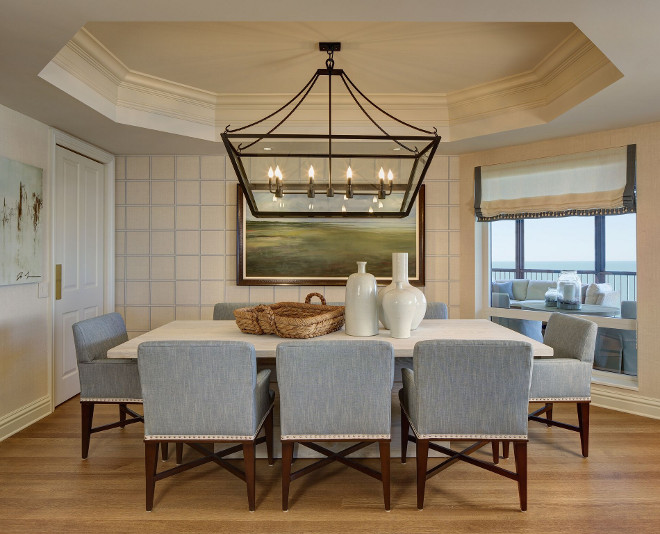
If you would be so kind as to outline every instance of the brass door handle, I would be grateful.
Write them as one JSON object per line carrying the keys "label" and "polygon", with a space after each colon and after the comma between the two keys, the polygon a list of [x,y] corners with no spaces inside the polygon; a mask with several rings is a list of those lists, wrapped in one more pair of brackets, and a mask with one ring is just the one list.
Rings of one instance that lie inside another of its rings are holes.
{"label": "brass door handle", "polygon": [[56,264],[55,269],[55,300],[61,300],[62,296],[61,297],[62,289],[62,264]]}

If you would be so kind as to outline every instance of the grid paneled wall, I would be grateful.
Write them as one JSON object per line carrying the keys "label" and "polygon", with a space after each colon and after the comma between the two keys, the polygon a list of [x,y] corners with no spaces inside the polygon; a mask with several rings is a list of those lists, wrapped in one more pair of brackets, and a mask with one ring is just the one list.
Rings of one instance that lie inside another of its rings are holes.
{"label": "grid paneled wall", "polygon": [[[300,301],[309,292],[322,292],[328,301],[344,301],[344,287],[274,286],[236,286],[236,181],[226,157],[220,156],[122,156],[116,158],[116,309],[124,316],[131,338],[175,319],[210,319],[215,302],[251,302],[256,304],[280,301]],[[426,177],[426,293],[428,300],[447,302],[451,317],[459,317],[460,249],[458,157],[437,156]]]}

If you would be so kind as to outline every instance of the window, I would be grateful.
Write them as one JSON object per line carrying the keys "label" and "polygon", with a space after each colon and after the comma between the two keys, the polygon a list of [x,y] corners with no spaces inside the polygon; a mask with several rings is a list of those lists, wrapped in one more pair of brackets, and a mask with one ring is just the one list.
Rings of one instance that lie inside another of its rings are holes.
{"label": "window", "polygon": [[524,269],[540,269],[548,271],[561,270],[584,270],[593,271],[595,267],[595,230],[594,217],[567,217],[563,218],[552,218],[530,219],[524,221]]}

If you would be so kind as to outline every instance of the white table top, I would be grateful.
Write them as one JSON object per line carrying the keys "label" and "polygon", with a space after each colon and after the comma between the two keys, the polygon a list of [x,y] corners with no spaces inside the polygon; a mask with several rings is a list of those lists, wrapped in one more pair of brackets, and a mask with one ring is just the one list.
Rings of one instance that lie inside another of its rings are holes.
{"label": "white table top", "polygon": [[[412,357],[414,345],[419,341],[433,339],[513,340],[531,342],[535,357],[550,357],[554,354],[552,348],[512,330],[484,319],[457,319],[455,320],[424,320],[418,328],[411,333],[411,337],[406,339],[391,338],[389,330],[381,329],[377,336],[360,338],[349,336],[342,330],[309,340],[383,339],[393,344],[395,357]],[[273,358],[276,354],[276,348],[279,343],[287,340],[274,335],[254,335],[241,333],[234,321],[182,321],[178,320],[170,323],[134,338],[108,351],[108,358],[137,358],[137,345],[146,341],[181,340],[204,340],[245,341],[254,344],[257,358]]]}

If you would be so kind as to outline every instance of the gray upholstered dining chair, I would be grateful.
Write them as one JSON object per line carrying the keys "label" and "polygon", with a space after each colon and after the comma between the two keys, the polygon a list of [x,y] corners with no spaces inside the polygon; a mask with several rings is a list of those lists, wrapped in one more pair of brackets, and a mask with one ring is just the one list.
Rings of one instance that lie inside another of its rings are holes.
{"label": "gray upholstered dining chair", "polygon": [[[277,369],[279,388],[282,449],[282,509],[287,511],[290,481],[336,460],[382,481],[385,509],[390,510],[391,391],[393,382],[394,354],[392,345],[384,341],[350,341],[283,342],[277,346]],[[381,467],[380,473],[356,462],[346,456],[374,442],[379,442]],[[293,446],[296,442],[326,456],[326,458],[292,473]],[[337,453],[318,445],[319,441],[348,441],[359,442]]]}
{"label": "gray upholstered dining chair", "polygon": [[448,309],[446,304],[442,302],[428,302],[425,314],[423,319],[448,319]]}
{"label": "gray upholstered dining chair", "polygon": [[[138,364],[144,401],[146,488],[146,510],[152,510],[156,481],[211,461],[215,462],[246,482],[249,510],[255,510],[255,445],[266,441],[269,464],[273,465],[273,412],[274,392],[269,389],[269,371],[257,372],[254,346],[245,342],[199,341],[155,341],[142,343],[138,347]],[[184,443],[204,456],[163,472],[157,473],[157,458],[159,444],[170,442]],[[242,449],[244,456],[244,472],[226,461],[224,457]],[[218,442],[239,442],[236,446],[215,453],[201,444]],[[266,436],[257,437],[263,427]]]}
{"label": "gray upholstered dining chair", "polygon": [[[580,436],[582,455],[588,457],[590,391],[597,327],[595,323],[586,319],[559,313],[553,313],[548,321],[543,342],[554,349],[553,358],[539,358],[535,359],[529,402],[543,402],[544,406],[529,415],[528,419],[579,432]],[[578,425],[576,426],[552,420],[553,406],[557,402],[577,402]],[[541,418],[542,413],[546,415],[545,419]]]}
{"label": "gray upholstered dining chair", "polygon": [[[542,325],[541,321],[503,317],[493,317],[491,321],[518,332],[539,342],[543,342]],[[510,308],[510,298],[508,294],[504,293],[492,293],[492,307],[497,308]]]}
{"label": "gray upholstered dining chair", "polygon": [[[417,483],[417,508],[423,509],[426,480],[459,460],[467,462],[517,481],[521,511],[527,509],[527,410],[533,359],[532,345],[525,342],[491,340],[431,340],[419,342],[414,346],[413,369],[403,368],[403,387],[399,392],[401,407],[401,460],[405,464],[408,440],[416,443]],[[514,441],[516,473],[488,462],[468,456],[483,446],[496,443],[503,440]],[[429,448],[450,456],[434,468],[427,470]],[[433,443],[440,440],[477,442],[463,450],[458,451]]]}
{"label": "gray upholstered dining chair", "polygon": [[213,320],[235,320],[234,312],[235,309],[253,306],[254,305],[246,302],[234,303],[221,302],[215,304],[213,314]]}
{"label": "gray upholstered dining chair", "polygon": [[[107,359],[108,350],[128,340],[125,324],[119,313],[110,313],[75,323],[72,327],[80,382],[81,423],[82,439],[82,458],[86,459],[88,455],[91,435],[93,433],[142,421],[142,416],[129,408],[127,404],[142,404],[142,397],[136,359]],[[119,421],[92,428],[95,404],[119,404]]]}

